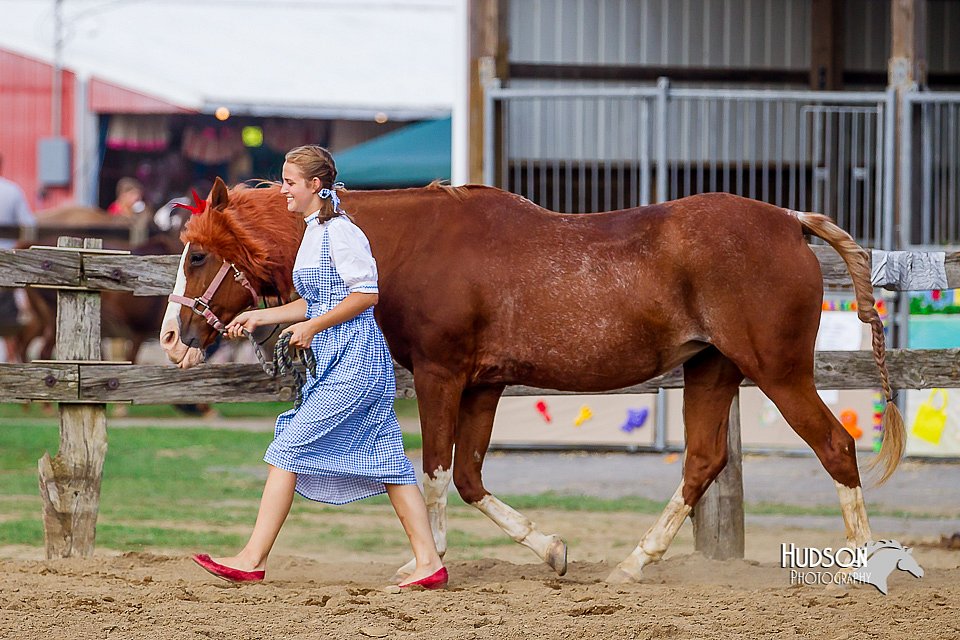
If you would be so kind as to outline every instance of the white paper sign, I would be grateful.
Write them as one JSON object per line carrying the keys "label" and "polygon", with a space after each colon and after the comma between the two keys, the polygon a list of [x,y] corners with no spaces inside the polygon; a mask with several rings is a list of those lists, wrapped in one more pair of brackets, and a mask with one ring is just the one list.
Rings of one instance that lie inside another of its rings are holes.
{"label": "white paper sign", "polygon": [[859,319],[856,312],[822,312],[821,320],[815,348],[819,351],[855,351],[861,348],[862,335],[864,326]]}

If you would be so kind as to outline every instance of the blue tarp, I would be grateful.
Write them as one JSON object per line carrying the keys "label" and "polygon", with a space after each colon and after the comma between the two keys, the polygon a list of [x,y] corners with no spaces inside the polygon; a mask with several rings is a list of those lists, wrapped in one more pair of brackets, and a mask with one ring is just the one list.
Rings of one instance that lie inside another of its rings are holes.
{"label": "blue tarp", "polygon": [[409,125],[337,153],[335,157],[339,179],[349,188],[373,188],[423,186],[437,179],[449,180],[451,175],[451,118],[425,121]]}

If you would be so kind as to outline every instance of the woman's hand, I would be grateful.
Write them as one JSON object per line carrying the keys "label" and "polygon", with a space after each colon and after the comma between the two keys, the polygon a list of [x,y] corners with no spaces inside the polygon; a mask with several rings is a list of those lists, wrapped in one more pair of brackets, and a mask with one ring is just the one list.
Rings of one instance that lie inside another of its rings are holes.
{"label": "woman's hand", "polygon": [[291,325],[285,329],[282,333],[291,333],[289,344],[303,349],[310,349],[313,337],[319,332],[316,326],[311,321],[306,321]]}
{"label": "woman's hand", "polygon": [[225,327],[226,337],[233,339],[244,337],[244,330],[251,333],[258,327],[264,324],[261,317],[263,310],[253,310],[243,312],[238,315]]}

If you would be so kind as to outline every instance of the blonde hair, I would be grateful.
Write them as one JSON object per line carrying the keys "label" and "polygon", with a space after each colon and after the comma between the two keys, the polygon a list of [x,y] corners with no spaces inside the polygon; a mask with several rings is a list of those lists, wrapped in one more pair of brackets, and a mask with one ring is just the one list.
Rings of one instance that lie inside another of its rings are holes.
{"label": "blonde hair", "polygon": [[[328,150],[318,145],[305,145],[289,150],[285,156],[285,161],[298,167],[307,181],[318,178],[320,182],[320,188],[332,189],[337,177],[336,165],[332,156]],[[339,215],[331,200],[327,198],[323,200],[318,219],[321,223]]]}

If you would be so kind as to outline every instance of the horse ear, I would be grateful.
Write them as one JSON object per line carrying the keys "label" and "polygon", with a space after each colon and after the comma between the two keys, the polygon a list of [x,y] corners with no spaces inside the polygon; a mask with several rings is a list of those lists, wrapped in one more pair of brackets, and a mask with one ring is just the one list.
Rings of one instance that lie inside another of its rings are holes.
{"label": "horse ear", "polygon": [[216,178],[210,194],[210,205],[212,209],[218,209],[222,210],[226,208],[229,203],[229,199],[227,186],[219,176]]}

